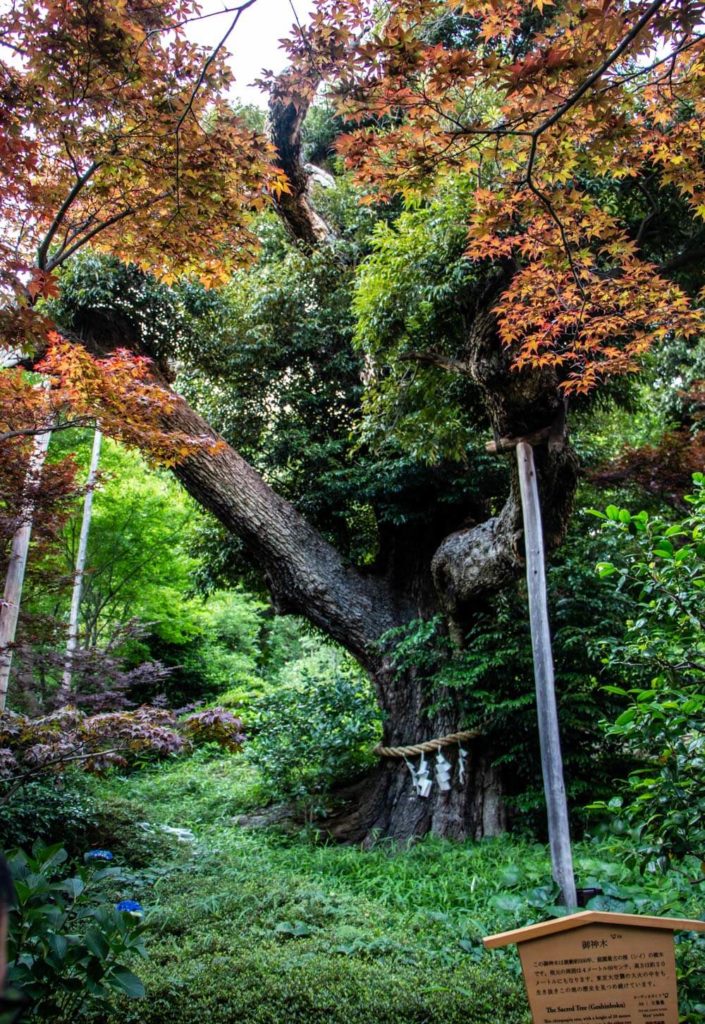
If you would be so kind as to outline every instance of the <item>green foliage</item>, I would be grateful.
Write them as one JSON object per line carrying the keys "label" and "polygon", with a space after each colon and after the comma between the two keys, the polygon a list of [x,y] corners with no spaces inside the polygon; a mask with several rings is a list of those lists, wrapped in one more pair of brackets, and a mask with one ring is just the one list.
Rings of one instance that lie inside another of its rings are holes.
{"label": "green foliage", "polygon": [[330,103],[325,101],[312,104],[303,127],[303,138],[302,155],[304,160],[319,166],[326,166],[335,156],[335,142],[338,135],[342,132],[344,123],[341,117],[335,111]]}
{"label": "green foliage", "polygon": [[645,858],[667,867],[670,858],[693,853],[705,859],[705,698],[702,691],[705,678],[705,619],[702,612],[705,587],[705,475],[694,475],[695,493],[687,498],[692,510],[686,517],[673,522],[611,505],[603,512],[592,512],[602,521],[604,537],[617,536],[620,542],[619,558],[597,562],[598,576],[621,589],[629,601],[627,625],[622,637],[605,639],[600,646],[609,675],[614,683],[606,688],[630,703],[606,731],[637,759],[639,767],[630,775],[626,789],[628,821],[641,832]]}
{"label": "green foliage", "polygon": [[357,318],[354,341],[367,357],[369,382],[363,397],[364,418],[359,433],[365,443],[382,450],[398,445],[420,461],[437,462],[444,458],[461,461],[484,421],[480,400],[467,379],[419,362],[414,354],[432,351],[456,359],[463,350],[471,318],[471,298],[477,281],[471,262],[465,257],[469,188],[461,181],[448,186],[428,204],[404,212],[391,224],[379,223],[373,236],[373,253],[358,267],[353,308]]}
{"label": "green foliage", "polygon": [[[135,702],[145,702],[164,692],[173,707],[211,696],[257,677],[268,657],[262,647],[271,628],[270,606],[238,586],[231,590],[213,589],[204,597],[195,595],[196,585],[203,562],[198,540],[206,518],[168,473],[150,469],[141,457],[106,439],[95,498],[81,606],[80,623],[82,643],[93,650],[120,629],[123,623],[134,620],[141,622],[141,635],[123,639],[113,651],[128,671],[146,660],[157,660],[171,671],[168,677],[145,682],[127,695]],[[21,633],[38,651],[35,622],[44,615],[63,621],[67,617],[71,590],[46,585],[50,567],[57,569],[64,584],[70,579],[80,527],[80,505],[77,501],[76,512],[63,534],[61,549],[32,564],[32,576],[24,604],[25,621]],[[64,661],[58,656],[54,673],[41,673],[35,658],[33,694],[53,692]],[[70,437],[68,432],[58,435],[56,446],[73,447],[82,466],[88,455],[90,437]],[[66,636],[60,631],[58,639],[51,631],[49,640],[62,651]]]}
{"label": "green foliage", "polygon": [[60,841],[73,854],[77,853],[85,843],[85,833],[97,823],[97,809],[89,799],[78,773],[68,773],[60,783],[55,778],[28,782],[9,799],[0,803],[0,833],[5,848],[28,847],[38,839],[48,845]]}
{"label": "green foliage", "polygon": [[253,705],[252,712],[257,735],[248,748],[248,757],[259,769],[272,797],[303,801],[311,812],[320,811],[325,796],[336,783],[356,773],[370,762],[369,748],[380,732],[379,710],[367,676],[351,658],[331,646],[319,646],[302,658],[287,665],[279,674],[278,685]]}
{"label": "green foliage", "polygon": [[[249,807],[257,784],[246,762],[191,760],[143,772],[129,782],[130,809],[121,805],[126,784],[118,779],[96,782],[97,796],[111,816],[144,814],[154,823],[193,827],[197,841],[181,861],[166,864],[150,899],[150,959],[140,971],[148,993],[137,1009],[121,1001],[101,1024],[199,1023],[206,1019],[225,1024],[235,1018],[246,1024],[319,1021],[329,1024],[384,1024],[461,1023],[529,1024],[517,951],[484,951],[480,940],[487,934],[531,923],[557,912],[547,848],[512,836],[474,843],[454,843],[430,837],[406,847],[381,841],[368,850],[313,841],[310,835],[286,836],[274,830],[244,828],[232,815]],[[629,837],[608,835],[574,845],[578,885],[600,884],[606,894],[593,906],[644,914],[699,917],[701,896],[692,884],[692,860],[667,875],[639,872],[637,853]],[[683,1021],[700,1024],[704,959],[703,942],[685,933],[676,945]]]}
{"label": "green foliage", "polygon": [[144,996],[144,989],[140,980],[125,964],[136,956],[147,956],[142,937],[144,927],[132,914],[118,911],[101,894],[100,883],[118,874],[115,869],[93,870],[88,867],[77,868],[69,877],[59,877],[68,856],[59,844],[47,847],[35,844],[30,855],[18,850],[10,854],[8,860],[15,887],[16,901],[9,914],[8,983],[31,1001],[29,1020],[69,1024],[108,1004],[111,995],[118,992],[132,998]]}
{"label": "green foliage", "polygon": [[705,672],[705,620],[702,613],[703,594],[705,590],[705,476],[696,473],[694,480],[696,491],[685,499],[691,506],[691,513],[683,519],[670,522],[642,511],[636,514],[615,505],[609,505],[604,513],[592,511],[602,521],[604,535],[616,534],[621,540],[621,559],[619,563],[602,559],[597,565],[598,575],[603,579],[612,578],[629,595],[631,607],[637,614],[628,619],[624,639],[618,643],[605,641],[611,661],[625,666],[627,672],[652,673],[654,682],[691,686],[701,681]]}

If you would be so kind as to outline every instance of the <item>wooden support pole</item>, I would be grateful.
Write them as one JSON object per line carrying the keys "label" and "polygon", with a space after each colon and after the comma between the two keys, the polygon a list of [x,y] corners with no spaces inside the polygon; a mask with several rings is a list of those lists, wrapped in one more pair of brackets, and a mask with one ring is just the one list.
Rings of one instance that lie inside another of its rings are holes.
{"label": "wooden support pole", "polygon": [[69,618],[68,636],[62,681],[59,691],[59,703],[66,702],[71,692],[73,656],[78,644],[79,630],[79,614],[92,513],[93,497],[99,462],[102,437],[101,430],[97,427],[95,431],[84,500],[82,518],[74,576],[74,580]]}
{"label": "wooden support pole", "polygon": [[51,436],[51,427],[36,435],[32,454],[28,466],[25,489],[28,497],[22,512],[23,521],[13,536],[2,604],[0,608],[0,712],[5,710],[12,659],[12,645],[15,639],[33,522],[34,501],[31,496],[32,490],[38,485]]}
{"label": "wooden support pole", "polygon": [[570,910],[578,906],[573,867],[567,804],[564,780],[555,690],[555,682],[548,612],[542,521],[533,450],[531,444],[521,440],[516,445],[524,527],[530,622],[535,678],[539,734],[553,876],[561,891],[561,899]]}

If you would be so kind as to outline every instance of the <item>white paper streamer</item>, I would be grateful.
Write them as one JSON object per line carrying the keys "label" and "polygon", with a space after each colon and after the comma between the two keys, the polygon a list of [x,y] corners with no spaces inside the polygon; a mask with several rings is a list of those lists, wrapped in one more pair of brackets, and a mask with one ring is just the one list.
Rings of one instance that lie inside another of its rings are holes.
{"label": "white paper streamer", "polygon": [[418,795],[418,773],[411,761],[406,757],[404,757],[405,764],[408,769],[411,776],[414,793]]}
{"label": "white paper streamer", "polygon": [[435,773],[436,781],[441,792],[447,792],[451,790],[451,781],[450,779],[452,767],[450,763],[444,756],[440,749],[436,754]]}
{"label": "white paper streamer", "polygon": [[430,776],[429,767],[424,754],[422,754],[417,775],[417,793],[420,797],[427,798],[430,794],[433,783]]}

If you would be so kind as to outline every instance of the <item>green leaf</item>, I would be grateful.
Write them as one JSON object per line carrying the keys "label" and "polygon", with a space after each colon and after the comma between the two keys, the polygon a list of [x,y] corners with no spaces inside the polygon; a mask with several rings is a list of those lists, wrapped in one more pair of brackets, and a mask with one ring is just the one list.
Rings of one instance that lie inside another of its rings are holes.
{"label": "green leaf", "polygon": [[669,558],[673,557],[674,549],[672,544],[666,538],[660,538],[654,548],[654,554],[664,558]]}
{"label": "green leaf", "polygon": [[141,998],[145,996],[145,989],[141,980],[134,974],[125,968],[116,968],[105,979],[107,983],[130,998]]}
{"label": "green leaf", "polygon": [[64,935],[54,934],[50,934],[47,939],[48,946],[59,961],[64,960],[68,951],[69,944],[67,939]]}
{"label": "green leaf", "polygon": [[501,871],[498,881],[500,885],[505,888],[510,888],[519,884],[523,878],[523,874],[520,868],[516,865],[509,865]]}
{"label": "green leaf", "polygon": [[107,958],[110,948],[109,944],[102,932],[96,928],[90,928],[85,935],[85,945],[96,957],[102,960]]}
{"label": "green leaf", "polygon": [[626,710],[616,719],[615,724],[616,727],[620,727],[628,724],[633,721],[637,714],[637,710],[634,706]]}
{"label": "green leaf", "polygon": [[63,880],[58,887],[62,892],[63,891],[73,899],[77,899],[83,892],[85,888],[85,883],[80,877],[74,877]]}
{"label": "green leaf", "polygon": [[510,912],[515,912],[521,909],[523,901],[519,896],[510,894],[500,894],[492,898],[492,903],[495,908],[501,911]]}

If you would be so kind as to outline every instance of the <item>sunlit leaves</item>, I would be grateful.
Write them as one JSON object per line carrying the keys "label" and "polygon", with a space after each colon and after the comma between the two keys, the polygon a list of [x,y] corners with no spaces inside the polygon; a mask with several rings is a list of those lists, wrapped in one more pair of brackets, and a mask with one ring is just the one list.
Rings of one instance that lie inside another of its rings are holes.
{"label": "sunlit leaves", "polygon": [[24,441],[37,430],[65,425],[91,426],[99,422],[105,433],[146,452],[155,461],[166,466],[186,457],[195,449],[218,448],[215,438],[196,438],[165,429],[162,421],[177,399],[154,376],[151,361],[121,348],[102,360],[94,358],[82,346],[71,343],[55,332],[49,331],[46,353],[36,368],[41,378],[30,379],[19,369],[6,369],[0,376],[0,435],[4,441]]}

